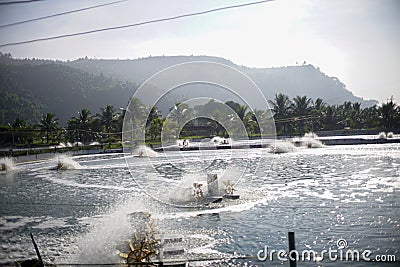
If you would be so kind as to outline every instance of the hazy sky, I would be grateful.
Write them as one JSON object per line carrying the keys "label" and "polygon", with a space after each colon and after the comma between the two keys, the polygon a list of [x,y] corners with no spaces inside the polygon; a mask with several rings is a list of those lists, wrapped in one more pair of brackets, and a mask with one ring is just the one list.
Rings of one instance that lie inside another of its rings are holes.
{"label": "hazy sky", "polygon": [[[400,0],[277,0],[266,3],[235,9],[226,10],[204,15],[135,27],[68,38],[0,48],[1,52],[6,53],[10,52],[14,57],[23,58],[75,59],[87,56],[91,58],[118,58],[123,59],[162,55],[206,55],[223,57],[237,64],[252,67],[286,66],[306,62],[317,66],[328,75],[338,77],[355,95],[382,102],[393,96],[396,102],[400,104]],[[128,0],[121,3],[81,12],[9,27],[0,27],[0,44],[121,25],[168,17],[236,4],[248,3],[253,0],[200,0]],[[87,0],[49,0],[22,4],[0,5],[0,25],[109,2],[114,0],[93,1]]]}

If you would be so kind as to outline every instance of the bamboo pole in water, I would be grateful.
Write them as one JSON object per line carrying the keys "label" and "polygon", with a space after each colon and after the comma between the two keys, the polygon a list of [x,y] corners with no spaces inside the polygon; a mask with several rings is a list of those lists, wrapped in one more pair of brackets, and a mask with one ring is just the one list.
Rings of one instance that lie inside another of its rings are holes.
{"label": "bamboo pole in water", "polygon": [[39,251],[37,245],[35,241],[32,233],[30,233],[31,238],[37,255],[38,256],[39,264],[40,267],[44,267],[44,265]]}

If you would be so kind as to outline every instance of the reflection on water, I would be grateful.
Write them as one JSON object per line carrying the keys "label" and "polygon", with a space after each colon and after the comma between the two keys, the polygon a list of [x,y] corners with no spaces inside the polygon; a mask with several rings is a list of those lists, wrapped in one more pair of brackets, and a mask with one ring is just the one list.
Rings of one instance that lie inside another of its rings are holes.
{"label": "reflection on water", "polygon": [[[375,254],[395,254],[400,260],[400,211],[399,207],[400,169],[400,145],[385,145],[339,146],[312,149],[300,148],[289,153],[275,155],[268,153],[263,153],[259,163],[244,174],[244,178],[239,185],[241,200],[224,205],[218,205],[197,209],[181,209],[162,204],[142,193],[135,180],[147,173],[146,179],[153,183],[178,183],[185,173],[174,166],[174,159],[185,165],[180,155],[172,153],[165,162],[158,162],[154,169],[147,158],[134,157],[130,160],[132,177],[128,171],[123,154],[93,155],[81,156],[72,158],[83,167],[79,169],[60,171],[49,170],[55,162],[28,163],[19,165],[14,172],[0,173],[0,263],[35,257],[29,237],[29,231],[34,234],[45,261],[56,263],[76,263],[121,262],[115,252],[118,244],[127,239],[130,225],[126,215],[136,211],[145,211],[151,213],[161,231],[170,235],[179,234],[184,236],[186,249],[184,257],[189,259],[208,258],[228,258],[234,255],[254,255],[266,245],[275,250],[287,249],[287,231],[296,232],[296,245],[299,250],[308,249],[319,251],[335,246],[338,238],[347,239],[350,248],[362,250],[369,249]],[[204,157],[196,158],[188,152],[184,152],[192,164],[204,164],[209,154],[213,161],[213,168],[222,170],[228,166],[239,167],[251,163],[259,156],[248,157],[248,150],[233,155],[222,151],[216,161],[214,151],[202,151]],[[237,266],[256,264],[260,266],[264,265],[255,259],[235,260]],[[221,262],[211,261],[210,265],[221,266]]]}

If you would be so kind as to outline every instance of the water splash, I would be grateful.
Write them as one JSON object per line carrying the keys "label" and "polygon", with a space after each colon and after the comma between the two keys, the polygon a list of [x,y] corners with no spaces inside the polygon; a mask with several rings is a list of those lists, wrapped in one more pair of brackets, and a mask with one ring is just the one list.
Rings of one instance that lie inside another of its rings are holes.
{"label": "water splash", "polygon": [[55,146],[58,148],[65,148],[66,147],[65,143],[61,142],[60,141],[59,145]]}
{"label": "water splash", "polygon": [[307,132],[309,133],[305,133],[304,136],[305,137],[312,138],[316,139],[314,138],[318,138],[318,135],[316,133],[312,132]]}
{"label": "water splash", "polygon": [[91,146],[100,145],[102,145],[98,142],[91,142],[89,145]]}
{"label": "water splash", "polygon": [[195,200],[194,195],[194,184],[199,185],[199,190],[203,191],[203,196],[207,196],[207,179],[206,175],[194,174],[184,174],[180,182],[175,189],[170,191],[169,198],[173,203],[179,204],[183,204],[188,202],[192,202]]}
{"label": "water splash", "polygon": [[305,137],[303,137],[301,143],[301,145],[306,147],[309,148],[322,148],[326,146],[320,141],[313,138]]}
{"label": "water splash", "polygon": [[275,153],[275,154],[292,152],[296,150],[296,148],[293,144],[293,143],[286,141],[275,141],[275,143],[271,145],[270,149],[269,150],[270,153]]}
{"label": "water splash", "polygon": [[229,169],[220,169],[217,171],[214,170],[208,173],[217,175],[217,187],[218,193],[212,193],[209,189],[207,180],[208,174],[204,172],[192,173],[184,173],[180,183],[169,192],[169,200],[176,204],[187,204],[191,202],[201,202],[201,199],[196,199],[196,196],[199,197],[198,193],[201,191],[201,197],[206,198],[209,196],[221,196],[225,194],[228,182],[233,188],[238,184],[238,180],[242,174],[239,169],[235,168]]}
{"label": "water splash", "polygon": [[135,230],[135,221],[130,214],[136,214],[141,213],[152,214],[152,209],[148,203],[142,198],[133,198],[117,204],[102,216],[95,218],[91,217],[85,218],[81,218],[81,223],[90,225],[89,231],[85,234],[76,236],[71,241],[70,250],[71,254],[67,256],[62,260],[71,263],[80,263],[93,264],[105,262],[123,262],[123,260],[118,254],[118,248],[132,238]]}
{"label": "water splash", "polygon": [[60,170],[65,170],[82,169],[82,166],[77,162],[67,155],[58,155],[52,160],[54,161],[56,166],[51,169]]}
{"label": "water splash", "polygon": [[157,157],[159,156],[157,152],[156,152],[150,148],[146,146],[142,145],[135,149],[135,153],[140,157]]}
{"label": "water splash", "polygon": [[7,158],[1,158],[0,161],[0,170],[1,172],[5,172],[12,171],[16,169],[13,159],[9,157],[5,157]]}
{"label": "water splash", "polygon": [[379,139],[386,139],[387,137],[385,132],[380,132],[378,136]]}
{"label": "water splash", "polygon": [[306,133],[300,140],[300,145],[309,148],[321,148],[326,146],[320,142],[322,141],[317,140],[318,136],[314,133],[312,132],[308,132],[310,133]]}

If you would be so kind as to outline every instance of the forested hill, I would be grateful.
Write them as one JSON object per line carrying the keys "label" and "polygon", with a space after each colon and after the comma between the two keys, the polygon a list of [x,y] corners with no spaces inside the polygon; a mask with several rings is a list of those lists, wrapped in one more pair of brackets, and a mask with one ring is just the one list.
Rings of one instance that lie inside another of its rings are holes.
{"label": "forested hill", "polygon": [[52,112],[59,118],[60,125],[64,125],[66,121],[73,116],[76,116],[78,111],[85,107],[92,111],[93,114],[100,111],[100,107],[107,105],[112,105],[116,108],[125,107],[128,103],[132,94],[137,86],[134,83],[124,82],[102,75],[96,75],[74,68],[63,65],[58,62],[35,60],[15,60],[2,54],[0,62],[0,93],[2,97],[0,99],[0,124],[3,125],[13,121],[18,117],[32,123],[36,123],[43,113]]}
{"label": "forested hill", "polygon": [[[363,106],[371,106],[378,103],[373,100],[365,100],[360,97],[354,96],[338,78],[328,76],[322,72],[315,66],[306,64],[294,66],[271,68],[250,68],[243,66],[239,66],[226,59],[222,58],[206,56],[162,56],[160,57],[151,57],[132,60],[109,60],[83,59],[67,62],[66,64],[94,74],[98,74],[102,73],[106,76],[128,81],[141,83],[151,76],[167,67],[177,64],[192,61],[210,61],[225,64],[233,67],[241,71],[253,79],[263,92],[267,99],[273,99],[275,94],[282,93],[292,98],[298,95],[313,98],[311,99],[321,98],[329,104],[342,104],[346,101],[355,102],[359,102]],[[245,98],[253,97],[248,94]]]}
{"label": "forested hill", "polygon": [[[117,109],[126,106],[138,85],[157,72],[167,67],[180,63],[191,61],[211,61],[225,64],[233,67],[243,72],[255,81],[268,99],[274,99],[275,93],[282,93],[292,98],[296,96],[306,96],[314,99],[321,98],[328,104],[342,104],[346,101],[359,102],[363,106],[371,106],[377,103],[374,99],[368,101],[353,95],[339,79],[324,74],[318,68],[311,65],[307,65],[273,68],[250,68],[236,65],[228,60],[216,57],[200,56],[151,57],[133,60],[111,60],[81,59],[67,62],[31,59],[13,59],[10,54],[0,54],[0,124],[2,125],[12,122],[17,117],[36,124],[41,114],[49,112],[55,113],[62,126],[71,117],[76,115],[83,108],[87,108],[94,114],[106,105],[112,105]],[[172,95],[172,99],[168,99],[162,108],[165,113],[171,105],[181,100]],[[196,97],[196,90],[189,91],[185,97]],[[214,90],[213,88],[203,88],[203,91]],[[244,99],[255,97],[247,94]],[[226,96],[226,101],[233,100]]]}

